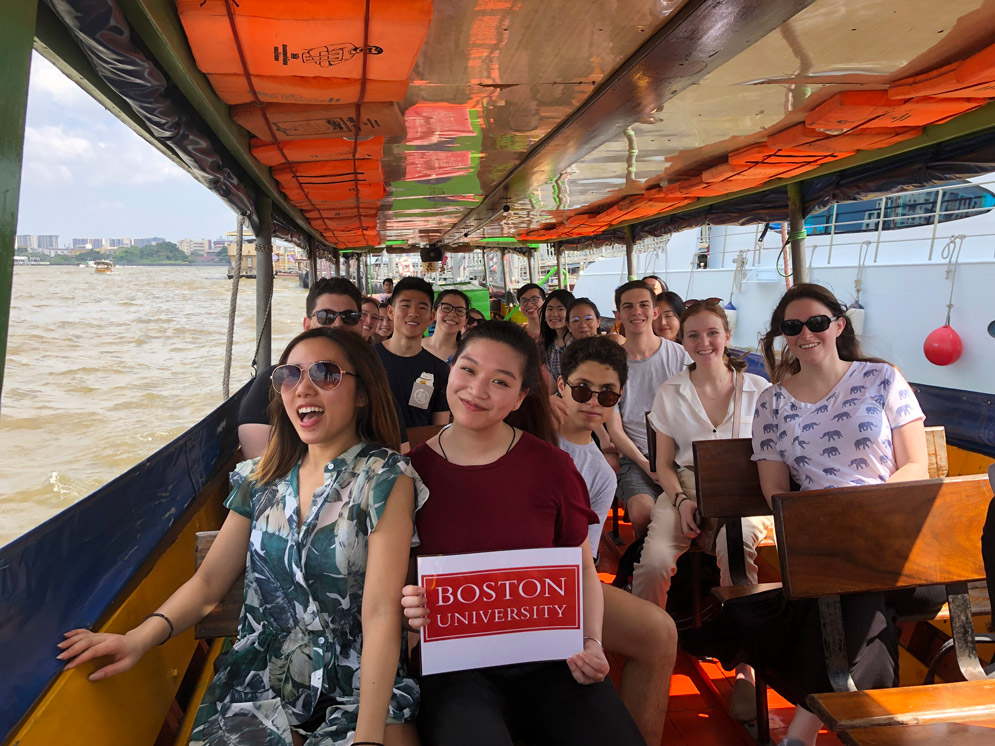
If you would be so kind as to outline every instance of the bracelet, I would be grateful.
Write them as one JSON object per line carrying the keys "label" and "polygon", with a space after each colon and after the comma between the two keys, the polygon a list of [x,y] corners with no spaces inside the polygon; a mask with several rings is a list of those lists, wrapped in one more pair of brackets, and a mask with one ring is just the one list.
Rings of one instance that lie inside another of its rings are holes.
{"label": "bracelet", "polygon": [[676,503],[675,507],[678,511],[679,513],[680,507],[684,501],[691,501],[691,498],[685,495],[683,498]]}
{"label": "bracelet", "polygon": [[589,640],[594,642],[597,643],[602,650],[604,649],[602,644],[601,641],[593,637],[583,637],[583,640],[585,642]]}
{"label": "bracelet", "polygon": [[171,620],[165,615],[159,612],[155,612],[147,616],[143,621],[143,622],[154,617],[162,618],[169,626],[169,633],[165,639],[157,645],[162,646],[164,643],[171,639],[174,633],[174,626]]}
{"label": "bracelet", "polygon": [[352,746],[383,746],[383,744],[379,742],[361,741],[354,741]]}
{"label": "bracelet", "polygon": [[674,504],[676,508],[677,504],[677,498],[681,496],[687,497],[686,493],[682,491],[679,491],[674,494]]}

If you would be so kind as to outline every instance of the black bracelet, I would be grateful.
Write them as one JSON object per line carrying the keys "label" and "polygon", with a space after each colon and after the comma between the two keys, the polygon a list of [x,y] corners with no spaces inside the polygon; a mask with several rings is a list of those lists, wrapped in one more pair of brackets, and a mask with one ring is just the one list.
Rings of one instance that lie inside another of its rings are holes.
{"label": "black bracelet", "polygon": [[679,491],[674,494],[674,504],[676,508],[679,503],[679,502],[677,498],[683,495],[686,499],[687,497],[686,493],[682,491]]}
{"label": "black bracelet", "polygon": [[678,501],[675,507],[678,511],[679,513],[680,507],[684,501],[689,501],[692,499],[691,498],[685,495],[682,499]]}
{"label": "black bracelet", "polygon": [[379,742],[361,741],[354,741],[352,746],[383,746],[383,744]]}
{"label": "black bracelet", "polygon": [[159,612],[155,612],[147,616],[143,621],[143,622],[154,617],[162,618],[169,626],[169,634],[162,642],[158,643],[159,646],[163,645],[170,639],[171,639],[174,633],[174,626],[171,620],[165,615]]}

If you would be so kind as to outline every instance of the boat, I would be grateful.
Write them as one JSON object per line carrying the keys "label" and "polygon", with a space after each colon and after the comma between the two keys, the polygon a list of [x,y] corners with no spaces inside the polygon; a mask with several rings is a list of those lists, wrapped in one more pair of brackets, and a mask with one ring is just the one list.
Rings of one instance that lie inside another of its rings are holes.
{"label": "boat", "polygon": [[[481,257],[480,274],[506,296],[513,282],[580,272],[575,289],[604,298],[604,283],[661,271],[685,296],[722,297],[739,308],[736,342],[746,349],[787,279],[830,281],[843,296],[860,273],[868,346],[911,367],[930,420],[948,427],[950,474],[977,474],[995,460],[990,331],[991,252],[974,254],[989,204],[944,207],[944,191],[988,188],[985,174],[995,152],[995,10],[980,0],[880,0],[842,5],[835,0],[694,0],[688,2],[563,0],[419,0],[297,4],[255,0],[57,0],[12,0],[0,10],[5,30],[1,71],[11,104],[1,107],[6,204],[3,241],[14,234],[30,53],[34,47],[136,132],[247,219],[258,244],[287,241],[307,254],[309,278],[348,275],[366,292],[374,290],[370,257]],[[52,652],[62,631],[83,625],[114,632],[131,628],[192,573],[194,532],[219,526],[227,474],[237,459],[237,392],[199,424],[98,491],[0,550],[0,728],[5,744],[184,743],[222,641],[207,645],[186,632],[150,652],[130,674],[93,686],[79,670],[63,674]],[[948,302],[966,353],[950,367],[923,366],[915,347],[944,320]],[[938,216],[978,211],[953,220],[889,214],[890,202],[934,190]],[[261,309],[272,291],[273,256],[263,250],[251,270]],[[883,208],[851,234],[838,230],[852,204],[877,200]],[[0,324],[9,322],[10,284],[0,282]],[[346,43],[359,52],[333,58],[316,50]],[[360,38],[375,43],[389,36],[376,56],[362,53]],[[269,340],[269,314],[260,314],[258,337]],[[727,723],[730,737],[747,744],[745,730]]]}
{"label": "boat", "polygon": [[104,259],[98,259],[93,262],[96,274],[108,274],[114,272],[114,264],[112,260]]}

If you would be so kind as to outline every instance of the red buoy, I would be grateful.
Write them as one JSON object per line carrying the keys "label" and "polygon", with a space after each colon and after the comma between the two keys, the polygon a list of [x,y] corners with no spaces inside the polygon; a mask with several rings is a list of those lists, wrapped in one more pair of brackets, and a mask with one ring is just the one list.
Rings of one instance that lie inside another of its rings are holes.
{"label": "red buoy", "polygon": [[951,326],[944,325],[931,332],[925,340],[923,349],[926,358],[932,363],[939,366],[950,365],[959,359],[963,350],[963,344],[961,338]]}

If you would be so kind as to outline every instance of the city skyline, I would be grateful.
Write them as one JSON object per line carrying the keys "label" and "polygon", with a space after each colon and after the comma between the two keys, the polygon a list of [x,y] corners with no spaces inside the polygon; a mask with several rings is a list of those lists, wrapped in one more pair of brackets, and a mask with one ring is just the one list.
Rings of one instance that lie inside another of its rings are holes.
{"label": "city skyline", "polygon": [[235,227],[236,216],[220,199],[133,132],[40,55],[32,54],[17,235],[60,235],[62,244],[71,244],[71,237],[145,237],[166,235],[167,240],[176,243],[184,238],[219,237]]}

